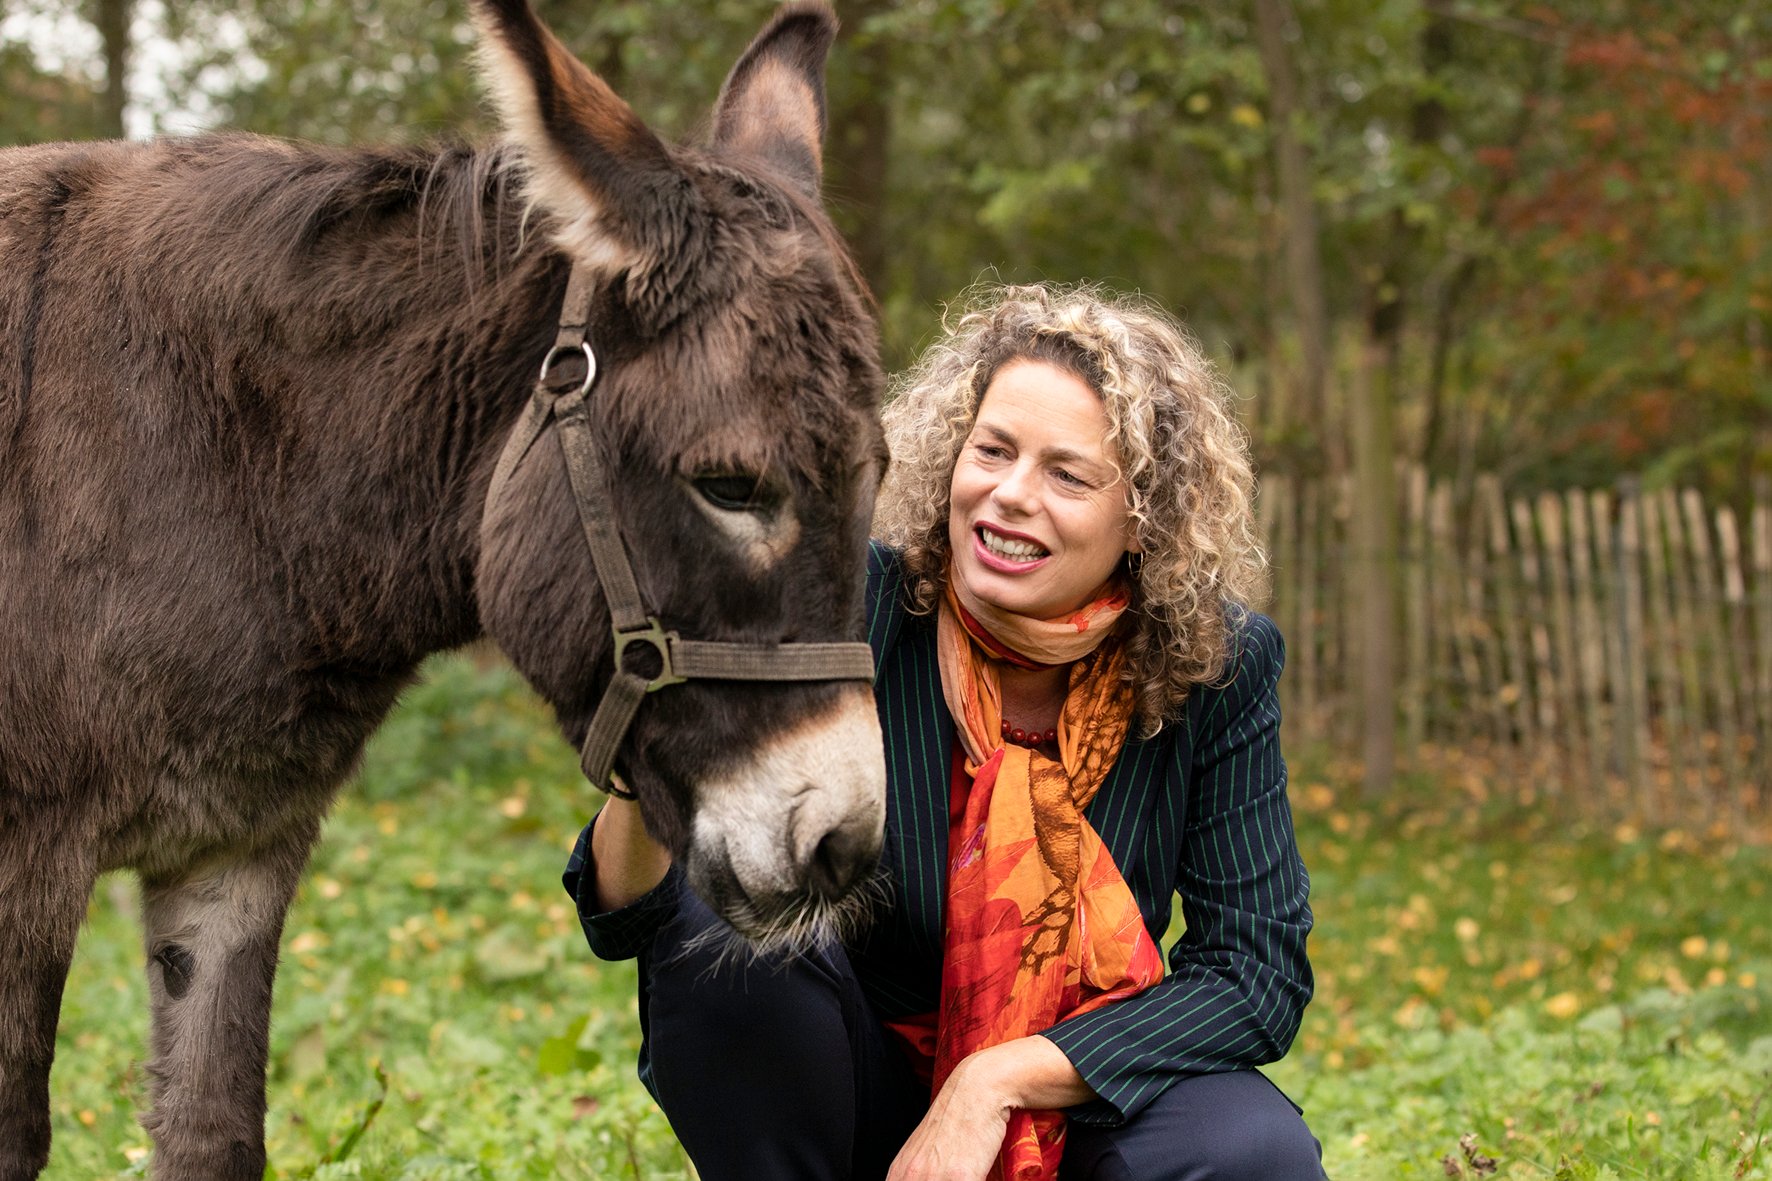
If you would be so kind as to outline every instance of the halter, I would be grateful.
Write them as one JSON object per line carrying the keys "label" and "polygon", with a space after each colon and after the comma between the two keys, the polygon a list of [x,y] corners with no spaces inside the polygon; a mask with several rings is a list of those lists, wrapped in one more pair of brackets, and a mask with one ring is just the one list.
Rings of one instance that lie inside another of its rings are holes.
{"label": "halter", "polygon": [[[631,800],[634,794],[615,787],[611,778],[615,755],[646,694],[693,679],[784,682],[789,681],[873,680],[872,648],[863,642],[743,643],[683,640],[644,608],[612,511],[611,483],[592,432],[587,402],[600,374],[595,353],[587,337],[591,290],[587,269],[574,263],[563,303],[559,332],[542,365],[533,394],[501,454],[488,491],[487,506],[493,504],[525,455],[552,421],[556,427],[583,532],[610,612],[615,670],[594,715],[581,750],[581,766],[588,779],[601,790]],[[635,645],[650,647],[658,655],[661,670],[650,679],[624,667],[624,655]],[[581,383],[555,375],[562,362],[582,355],[587,368]]]}

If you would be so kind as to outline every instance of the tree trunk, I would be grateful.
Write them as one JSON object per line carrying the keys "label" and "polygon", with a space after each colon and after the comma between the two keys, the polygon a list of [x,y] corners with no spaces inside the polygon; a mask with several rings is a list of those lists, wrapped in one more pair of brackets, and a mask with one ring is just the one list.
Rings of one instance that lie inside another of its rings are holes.
{"label": "tree trunk", "polygon": [[1396,664],[1397,492],[1394,467],[1393,418],[1391,400],[1379,381],[1390,365],[1386,347],[1375,330],[1363,341],[1350,400],[1356,478],[1353,528],[1355,548],[1351,589],[1360,601],[1359,615],[1361,748],[1364,765],[1363,795],[1370,800],[1390,792],[1396,763]]}
{"label": "tree trunk", "polygon": [[892,127],[890,43],[864,27],[871,16],[890,7],[886,0],[842,0],[836,5],[843,24],[842,69],[834,71],[826,154],[826,192],[836,218],[870,287],[877,293],[887,290],[891,260],[885,208]]}
{"label": "tree trunk", "polygon": [[106,65],[106,79],[100,114],[99,130],[102,135],[118,138],[125,136],[124,110],[127,100],[126,83],[133,0],[95,0],[94,22],[100,34]]}
{"label": "tree trunk", "polygon": [[1302,364],[1297,397],[1293,403],[1299,426],[1309,441],[1322,448],[1330,473],[1346,470],[1346,453],[1339,433],[1329,428],[1326,407],[1329,360],[1329,330],[1318,222],[1309,163],[1296,124],[1300,114],[1297,79],[1285,38],[1290,15],[1286,0],[1254,0],[1260,52],[1267,81],[1281,214],[1284,222],[1287,287],[1300,338]]}
{"label": "tree trunk", "polygon": [[[1738,155],[1748,173],[1748,182],[1741,197],[1745,240],[1752,244],[1747,251],[1747,289],[1760,291],[1772,270],[1772,244],[1768,244],[1768,215],[1772,207],[1772,164],[1761,153],[1743,152]],[[1768,327],[1772,314],[1750,301],[1746,310],[1744,338],[1749,360],[1750,389],[1772,390],[1772,340],[1768,340]],[[1751,456],[1772,453],[1772,406],[1761,397],[1754,446],[1743,449],[1747,480],[1753,480]],[[1733,122],[1735,135],[1746,141],[1751,118],[1765,112],[1743,105]],[[1765,62],[1761,52],[1766,47],[1753,36],[1745,60]]]}

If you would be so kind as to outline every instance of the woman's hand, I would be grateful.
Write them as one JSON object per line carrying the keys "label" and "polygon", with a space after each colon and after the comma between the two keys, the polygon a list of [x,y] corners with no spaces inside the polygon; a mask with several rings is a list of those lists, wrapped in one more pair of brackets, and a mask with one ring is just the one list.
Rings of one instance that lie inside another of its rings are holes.
{"label": "woman's hand", "polygon": [[635,901],[655,887],[664,877],[671,863],[670,852],[650,838],[644,828],[638,803],[612,796],[597,815],[591,843],[596,872],[595,885],[597,908],[604,912],[617,910]]}
{"label": "woman's hand", "polygon": [[1034,1035],[975,1052],[959,1063],[944,1084],[924,1118],[895,1158],[887,1181],[983,1181],[1000,1152],[1011,1111],[1018,1109],[1047,1110],[1071,1106],[1097,1097],[1059,1048],[1047,1038]]}
{"label": "woman's hand", "polygon": [[963,1060],[948,1078],[927,1113],[898,1154],[888,1174],[887,1181],[982,1181],[1000,1152],[1010,1114],[1015,1106],[998,1079],[993,1077],[993,1062],[979,1062],[990,1051],[980,1051]]}

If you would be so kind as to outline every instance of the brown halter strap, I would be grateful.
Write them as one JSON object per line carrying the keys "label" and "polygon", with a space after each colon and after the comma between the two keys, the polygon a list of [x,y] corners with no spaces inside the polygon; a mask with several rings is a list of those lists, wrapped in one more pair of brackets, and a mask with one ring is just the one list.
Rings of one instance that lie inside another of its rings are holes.
{"label": "brown halter strap", "polygon": [[[588,270],[575,262],[563,302],[559,333],[543,364],[530,402],[505,444],[489,487],[487,505],[493,504],[518,465],[552,420],[556,427],[584,536],[611,615],[615,671],[587,731],[581,752],[581,766],[588,779],[601,790],[632,799],[633,795],[614,787],[612,777],[614,758],[645,694],[692,679],[759,681],[873,680],[872,649],[863,642],[756,644],[684,640],[645,610],[612,510],[609,476],[592,433],[587,404],[600,372],[587,332],[592,290]],[[649,679],[624,667],[624,656],[632,645],[649,646],[662,664],[658,674]],[[565,360],[582,355],[587,367],[581,383],[555,376]]]}

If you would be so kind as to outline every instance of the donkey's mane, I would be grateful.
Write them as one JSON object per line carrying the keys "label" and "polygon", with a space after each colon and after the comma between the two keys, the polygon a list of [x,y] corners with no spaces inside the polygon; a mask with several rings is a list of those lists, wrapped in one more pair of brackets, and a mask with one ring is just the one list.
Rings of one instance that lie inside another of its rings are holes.
{"label": "donkey's mane", "polygon": [[191,213],[213,225],[231,225],[288,261],[314,248],[330,233],[393,216],[416,213],[420,235],[427,244],[449,243],[459,247],[464,260],[486,258],[488,224],[514,223],[522,212],[518,155],[508,144],[474,145],[453,141],[408,145],[338,147],[278,140],[225,130],[167,143],[175,161],[225,170],[229,184],[202,187],[192,195]]}

